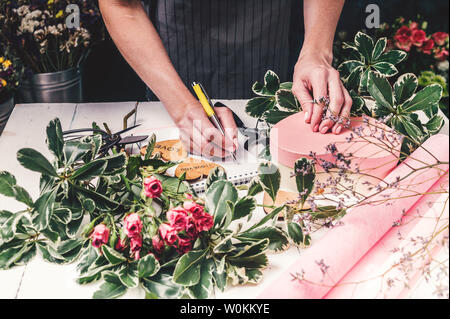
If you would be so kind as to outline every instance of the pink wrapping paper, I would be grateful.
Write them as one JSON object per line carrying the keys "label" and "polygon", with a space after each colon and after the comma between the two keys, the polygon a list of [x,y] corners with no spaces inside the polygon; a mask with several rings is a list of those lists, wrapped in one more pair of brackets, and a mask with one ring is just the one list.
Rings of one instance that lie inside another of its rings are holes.
{"label": "pink wrapping paper", "polygon": [[[420,168],[426,164],[436,163],[436,159],[423,149],[419,147],[409,158],[390,173],[384,180],[387,184],[395,182],[397,177],[408,177],[400,183],[399,189],[388,189],[381,195],[388,195],[390,199],[388,203],[384,202],[385,198],[380,195],[373,198],[372,202],[381,201],[376,204],[369,204],[355,208],[342,219],[343,225],[330,230],[322,239],[315,243],[288,267],[286,271],[272,282],[259,297],[263,298],[284,299],[293,298],[312,299],[323,298],[392,227],[395,222],[399,221],[406,212],[423,197],[423,193],[427,192],[440,178],[448,173],[448,165],[441,165],[437,168],[425,169],[412,173],[411,168]],[[435,135],[425,142],[423,147],[431,151],[436,158],[443,162],[448,162],[449,155],[448,142],[448,136],[442,135]],[[292,274],[303,273],[304,281],[294,280]],[[324,273],[324,266],[328,267]]]}

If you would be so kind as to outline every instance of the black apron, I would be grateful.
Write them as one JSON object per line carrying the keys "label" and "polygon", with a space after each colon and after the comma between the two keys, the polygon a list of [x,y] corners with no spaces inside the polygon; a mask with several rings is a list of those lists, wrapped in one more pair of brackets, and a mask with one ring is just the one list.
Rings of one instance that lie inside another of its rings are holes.
{"label": "black apron", "polygon": [[[202,83],[212,99],[247,99],[253,97],[251,87],[255,81],[262,81],[266,70],[272,70],[279,75],[282,81],[292,80],[287,77],[292,73],[292,66],[289,62],[290,53],[289,36],[292,6],[292,2],[300,0],[154,0],[145,2],[148,13],[156,27],[171,60],[174,66],[184,83],[190,88],[190,84],[194,81]],[[148,90],[149,99],[155,99],[154,95]]]}

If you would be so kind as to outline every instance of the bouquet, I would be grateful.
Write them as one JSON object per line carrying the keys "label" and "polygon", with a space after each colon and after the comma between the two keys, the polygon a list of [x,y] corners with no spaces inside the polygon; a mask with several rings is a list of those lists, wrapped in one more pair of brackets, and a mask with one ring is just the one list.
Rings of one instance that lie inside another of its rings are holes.
{"label": "bouquet", "polygon": [[22,72],[22,68],[17,58],[14,57],[10,54],[3,53],[0,47],[0,104],[3,103],[9,99],[14,96],[15,91],[19,85],[19,80],[21,76]]}
{"label": "bouquet", "polygon": [[[0,6],[0,34],[2,41],[14,50],[28,68],[35,73],[44,73],[62,71],[78,66],[86,57],[92,44],[103,37],[103,30],[99,11],[94,1],[78,0],[73,1],[63,0],[51,0],[47,1],[29,0],[20,0],[18,1],[5,1]],[[80,11],[80,27],[71,28],[67,25],[66,21],[71,11],[66,9],[70,5],[77,5]]]}
{"label": "bouquet", "polygon": [[[98,152],[103,144],[101,134],[65,141],[59,120],[55,119],[47,126],[47,144],[55,159],[50,161],[34,149],[23,149],[18,152],[17,159],[26,169],[41,173],[39,198],[34,201],[25,189],[17,185],[15,177],[7,172],[0,172],[0,194],[14,198],[25,207],[19,212],[0,211],[0,270],[27,263],[39,251],[47,262],[62,264],[78,261],[78,284],[86,284],[100,280],[104,281],[94,298],[113,298],[124,294],[128,288],[141,286],[150,298],[206,298],[216,289],[224,290],[228,284],[259,283],[263,277],[262,271],[268,264],[267,252],[286,250],[290,242],[296,245],[309,245],[311,238],[304,222],[293,216],[299,213],[312,215],[314,221],[332,216],[342,216],[343,211],[327,207],[322,209],[320,216],[304,205],[313,189],[315,176],[312,163],[305,159],[300,160],[296,166],[300,200],[287,210],[287,205],[271,206],[272,211],[261,218],[251,217],[258,205],[254,196],[265,191],[275,203],[280,184],[281,175],[277,167],[269,162],[260,163],[259,176],[240,191],[227,180],[226,171],[218,167],[210,173],[206,183],[206,196],[199,198],[182,177],[178,178],[165,175],[166,170],[178,163],[164,161],[154,151],[156,136],[150,139],[145,156],[127,154],[115,149],[108,156],[100,157]],[[275,224],[283,212],[285,216],[284,227]]]}

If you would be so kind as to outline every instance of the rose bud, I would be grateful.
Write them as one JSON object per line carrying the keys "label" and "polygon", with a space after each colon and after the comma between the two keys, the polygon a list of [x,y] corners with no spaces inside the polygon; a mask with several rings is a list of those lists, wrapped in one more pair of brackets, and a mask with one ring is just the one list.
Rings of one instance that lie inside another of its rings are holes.
{"label": "rose bud", "polygon": [[187,219],[185,227],[185,231],[187,236],[191,238],[195,238],[197,235],[198,234],[196,222],[193,216],[188,216]]}
{"label": "rose bud", "polygon": [[141,220],[138,214],[134,213],[132,213],[125,217],[124,222],[125,231],[126,235],[130,238],[134,237],[140,234],[143,225]]}
{"label": "rose bud", "polygon": [[161,240],[160,236],[156,235],[152,238],[152,245],[155,251],[159,254],[161,254],[164,248],[164,242],[165,241]]}
{"label": "rose bud", "polygon": [[177,231],[175,230],[173,226],[166,224],[161,224],[159,228],[159,232],[162,239],[170,246],[171,246],[177,241],[178,237],[177,235],[178,235]]}
{"label": "rose bud", "polygon": [[185,209],[189,212],[195,217],[193,218],[199,218],[203,215],[204,211],[204,207],[194,202],[185,202],[183,205],[184,209]]}
{"label": "rose bud", "polygon": [[152,176],[153,177],[148,177],[144,179],[144,192],[146,197],[154,198],[158,198],[161,194],[163,192],[162,183],[156,178]]}
{"label": "rose bud", "polygon": [[199,232],[205,231],[209,231],[213,226],[214,225],[214,221],[212,216],[206,213],[199,217],[201,218],[196,219],[196,223],[197,229]]}
{"label": "rose bud", "polygon": [[119,251],[123,251],[125,249],[126,245],[125,241],[122,241],[119,237],[119,239],[116,244],[115,247],[115,249]]}
{"label": "rose bud", "polygon": [[97,248],[101,247],[103,244],[107,244],[108,243],[109,235],[109,229],[104,224],[100,224],[95,227],[91,236],[92,240],[92,245]]}
{"label": "rose bud", "polygon": [[135,260],[138,260],[140,257],[140,250],[142,246],[142,238],[140,235],[130,239],[130,251],[135,254]]}
{"label": "rose bud", "polygon": [[172,209],[167,212],[167,218],[171,226],[173,226],[175,230],[179,231],[185,229],[186,223],[187,213],[183,208],[179,207]]}
{"label": "rose bud", "polygon": [[192,250],[192,241],[188,239],[179,238],[178,245],[178,252],[183,254],[187,253]]}

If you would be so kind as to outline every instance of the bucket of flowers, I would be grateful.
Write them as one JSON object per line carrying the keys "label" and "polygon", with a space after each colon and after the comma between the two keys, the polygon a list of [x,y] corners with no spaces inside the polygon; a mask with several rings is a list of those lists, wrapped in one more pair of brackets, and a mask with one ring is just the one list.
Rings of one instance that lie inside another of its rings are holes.
{"label": "bucket of flowers", "polygon": [[82,102],[82,94],[81,67],[88,55],[93,44],[103,38],[103,27],[98,8],[95,1],[78,0],[71,1],[63,0],[38,1],[34,0],[21,0],[17,1],[7,1],[0,3],[0,35],[3,41],[23,62],[26,68],[26,76],[19,93],[20,101],[26,103],[42,102],[46,103],[57,102]]}
{"label": "bucket of flowers", "polygon": [[0,46],[0,135],[2,133],[8,119],[14,107],[14,98],[15,92],[19,84],[19,80],[22,73],[22,69],[18,60],[9,53],[3,52],[3,48]]}

